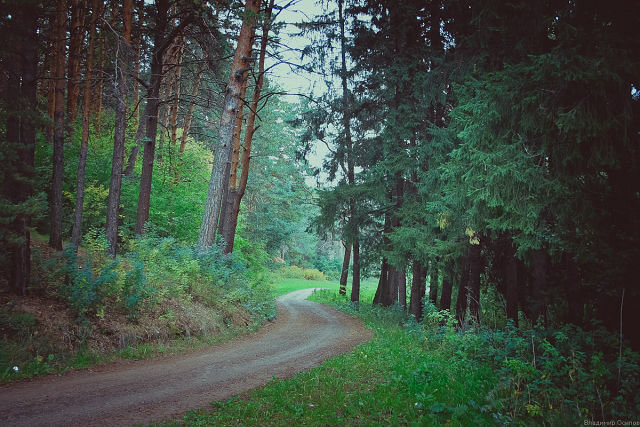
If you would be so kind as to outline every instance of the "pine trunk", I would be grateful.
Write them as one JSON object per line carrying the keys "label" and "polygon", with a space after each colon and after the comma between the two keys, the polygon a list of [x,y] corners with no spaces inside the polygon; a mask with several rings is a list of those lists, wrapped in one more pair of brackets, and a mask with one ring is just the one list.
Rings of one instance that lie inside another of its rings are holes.
{"label": "pine trunk", "polygon": [[[57,80],[55,79],[57,62],[55,55],[55,49],[56,43],[54,39],[50,44],[48,51],[53,52],[54,55],[48,56],[49,63],[48,66],[49,70],[48,77],[47,114],[52,124],[54,123],[55,105],[55,88]],[[53,143],[53,137],[55,126],[53,125],[47,125],[46,138],[47,143]],[[54,32],[54,38],[55,36],[55,30]]]}
{"label": "pine trunk", "polygon": [[[162,82],[163,61],[164,51],[157,49],[152,56],[150,81],[144,120],[146,121],[142,169],[137,210],[136,235],[142,235],[149,216],[151,189],[157,132],[160,87]],[[156,26],[154,40],[154,47],[163,46],[165,33],[169,5],[167,0],[157,0]]]}
{"label": "pine trunk", "polygon": [[357,234],[354,239],[353,246],[353,266],[352,283],[351,302],[357,306],[359,304],[360,288],[360,263],[359,259],[360,251],[359,239]]}
{"label": "pine trunk", "polygon": [[531,262],[531,298],[532,300],[530,305],[531,317],[535,324],[538,320],[541,315],[546,324],[546,301],[544,294],[547,287],[547,280],[548,258],[546,252],[543,250],[538,250],[533,252]]}
{"label": "pine trunk", "polygon": [[[150,202],[158,123],[159,94],[163,76],[163,60],[165,51],[171,44],[173,38],[177,37],[184,27],[192,22],[193,16],[183,18],[178,26],[169,35],[165,34],[168,20],[169,0],[156,0],[156,24],[154,38],[155,51],[153,53],[151,63],[151,74],[145,111],[145,136],[140,186],[137,210],[136,235],[142,235],[149,216]],[[135,163],[135,156],[133,160],[130,164]]]}
{"label": "pine trunk", "polygon": [[53,167],[50,200],[50,238],[49,243],[52,248],[62,251],[62,198],[64,163],[65,116],[64,112],[65,90],[65,29],[67,10],[66,2],[62,0],[57,0],[56,5],[55,38],[55,72],[54,77],[56,81],[55,90],[54,126],[54,139],[52,163]]}
{"label": "pine trunk", "polygon": [[517,259],[515,255],[516,250],[511,241],[508,244],[505,262],[504,278],[506,287],[505,293],[506,305],[506,314],[507,318],[513,321],[515,326],[518,327],[518,272]]}
{"label": "pine trunk", "polygon": [[468,285],[469,277],[469,261],[470,257],[468,253],[462,260],[462,269],[460,282],[458,288],[458,292],[456,304],[456,316],[458,323],[459,327],[463,327],[466,322],[466,314],[468,303],[469,289]]}
{"label": "pine trunk", "polygon": [[196,99],[198,94],[200,81],[203,73],[205,69],[206,63],[202,62],[199,66],[193,85],[191,96],[191,101],[184,119],[183,129],[179,151],[179,153],[183,153],[187,143],[187,138],[189,134],[192,119],[194,111],[196,104]]}
{"label": "pine trunk", "polygon": [[418,322],[422,322],[424,311],[423,302],[426,291],[426,278],[427,270],[419,261],[414,261],[412,269],[413,276],[410,295],[409,314],[413,314]]}
{"label": "pine trunk", "polygon": [[[94,107],[94,115],[99,118],[101,114],[104,88],[104,74],[106,58],[105,39],[103,26],[100,30],[98,49],[98,57],[99,61],[98,69],[96,73],[97,80],[96,85],[96,89],[93,95],[94,97],[92,104]],[[98,120],[96,124],[96,130],[100,131],[100,121]],[[104,9],[106,11],[106,5]]]}
{"label": "pine trunk", "polygon": [[480,285],[481,265],[482,261],[481,256],[481,248],[480,244],[473,244],[470,249],[469,272],[469,308],[471,319],[476,325],[480,325]]}
{"label": "pine trunk", "polygon": [[376,304],[383,305],[382,301],[383,299],[383,295],[388,287],[389,274],[388,273],[389,266],[386,258],[383,257],[381,265],[381,270],[379,280],[373,302],[374,306]]}
{"label": "pine trunk", "polygon": [[[258,78],[254,90],[245,132],[244,136],[242,156],[237,163],[242,169],[236,192],[228,192],[233,201],[230,212],[228,212],[228,218],[223,218],[225,229],[223,236],[225,241],[225,252],[229,253],[233,251],[239,213],[241,201],[244,196],[248,182],[253,137],[256,130],[255,122],[259,105],[260,97],[264,81],[266,50],[268,42],[268,36],[274,1],[271,0],[265,12],[265,22],[262,35],[259,55],[258,72]],[[238,138],[240,138],[240,128],[241,122],[237,125]],[[235,186],[235,175],[229,179]],[[246,89],[246,80],[242,95],[244,97]],[[242,112],[242,105],[238,114],[241,116]],[[233,156],[231,168],[233,168]],[[237,171],[237,167],[233,170]]]}
{"label": "pine trunk", "polygon": [[130,60],[133,0],[124,0],[122,8],[123,26],[123,33],[119,43],[119,51],[122,57],[115,60],[120,63],[117,67],[117,88],[116,111],[114,134],[114,145],[112,161],[112,168],[106,218],[106,229],[107,251],[111,256],[115,257],[117,250],[118,228],[118,220],[122,181],[122,174],[124,158],[125,135],[127,126],[127,94],[128,90],[127,76]]}
{"label": "pine trunk", "polygon": [[245,19],[242,25],[235,53],[228,85],[226,92],[219,133],[218,144],[215,154],[204,214],[198,241],[198,247],[202,250],[210,247],[214,244],[221,206],[225,191],[225,182],[229,175],[233,142],[233,131],[236,121],[245,72],[250,67],[250,55],[254,32],[255,18],[259,11],[259,0],[247,0],[245,8]]}
{"label": "pine trunk", "polygon": [[84,83],[83,104],[82,133],[76,185],[76,202],[74,216],[74,222],[72,230],[72,242],[76,251],[80,244],[82,235],[83,204],[84,202],[85,177],[90,121],[91,97],[91,78],[93,75],[93,62],[96,31],[96,23],[100,4],[99,0],[93,0],[93,7],[90,24],[89,33],[89,41]]}
{"label": "pine trunk", "polygon": [[352,244],[344,244],[345,249],[340,280],[339,293],[346,296],[346,287],[348,279],[349,267],[350,260],[351,256],[351,252]]}
{"label": "pine trunk", "polygon": [[[390,297],[389,296],[391,292],[389,289],[391,280],[390,267],[387,258],[383,256],[381,267],[381,271],[376,293],[374,297],[373,304],[379,304],[385,306],[391,305],[388,301]],[[391,213],[385,213],[385,220],[382,241],[383,247],[386,247],[389,243],[388,235],[391,231]]]}
{"label": "pine trunk", "polygon": [[[15,21],[19,26],[14,28],[16,41],[10,56],[10,61],[7,65],[5,93],[6,97],[6,106],[11,107],[6,110],[5,135],[7,142],[17,148],[16,173],[9,175],[3,184],[4,192],[9,200],[17,206],[28,201],[33,192],[31,183],[34,175],[34,154],[35,150],[37,122],[36,118],[37,104],[38,29],[38,8],[29,4],[14,11]],[[5,248],[11,266],[8,272],[8,284],[12,291],[19,295],[26,295],[30,283],[31,261],[30,240],[30,229],[31,215],[22,209],[8,227],[14,238],[14,242]]]}
{"label": "pine trunk", "polygon": [[[149,115],[151,112],[150,108],[150,104],[147,100],[142,116],[138,122],[138,126],[136,132],[134,144],[130,153],[127,161],[127,165],[125,169],[124,174],[128,179],[132,177],[140,147],[142,143],[145,133]],[[150,90],[147,95],[148,100],[151,91]]]}
{"label": "pine trunk", "polygon": [[573,257],[567,254],[565,263],[566,263],[567,276],[566,285],[566,297],[568,304],[568,322],[582,327],[584,320],[584,300],[582,295],[580,292],[581,282],[578,267]]}
{"label": "pine trunk", "polygon": [[85,2],[80,0],[71,0],[71,21],[70,30],[69,53],[67,68],[68,95],[67,102],[67,116],[72,129],[77,114],[77,110],[80,86],[79,85],[80,74],[81,54],[84,36],[84,29],[83,27]]}
{"label": "pine trunk", "polygon": [[430,273],[429,299],[432,304],[437,307],[437,303],[439,280],[439,267],[437,261],[433,261],[431,266]]}
{"label": "pine trunk", "polygon": [[453,261],[447,261],[445,265],[445,269],[443,279],[442,289],[442,293],[439,306],[440,310],[450,310],[451,306],[451,302],[453,282]]}

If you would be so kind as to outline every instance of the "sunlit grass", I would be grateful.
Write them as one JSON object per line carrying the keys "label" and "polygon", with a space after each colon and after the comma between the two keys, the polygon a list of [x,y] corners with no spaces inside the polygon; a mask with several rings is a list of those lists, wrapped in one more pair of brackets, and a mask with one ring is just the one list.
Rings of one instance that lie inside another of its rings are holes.
{"label": "sunlit grass", "polygon": [[[275,297],[281,296],[294,291],[312,288],[319,288],[326,289],[332,292],[338,292],[339,288],[339,281],[319,281],[294,278],[282,278],[275,283],[273,293]],[[361,281],[360,296],[360,300],[364,302],[372,302],[377,286],[377,279],[371,278],[366,278]],[[347,296],[351,296],[351,282],[349,281],[347,288]]]}

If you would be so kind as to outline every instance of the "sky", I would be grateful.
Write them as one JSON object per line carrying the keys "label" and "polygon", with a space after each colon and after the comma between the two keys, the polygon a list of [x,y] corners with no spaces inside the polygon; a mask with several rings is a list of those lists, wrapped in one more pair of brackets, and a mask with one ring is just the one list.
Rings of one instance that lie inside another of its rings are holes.
{"label": "sky", "polygon": [[[284,6],[290,4],[288,7],[279,12],[276,23],[286,23],[285,27],[281,30],[279,35],[283,45],[289,46],[295,50],[282,52],[285,60],[294,63],[301,63],[300,52],[309,42],[306,38],[297,36],[298,29],[292,24],[303,22],[309,22],[317,15],[323,13],[322,7],[316,3],[320,0],[277,0],[275,5]],[[324,86],[323,81],[312,74],[299,71],[293,72],[293,68],[286,64],[277,64],[272,70],[269,78],[289,93],[298,93],[309,94],[314,87],[314,94],[322,93]],[[271,60],[266,67],[273,66],[275,61]],[[295,102],[297,97],[290,97],[289,102]]]}
{"label": "sky", "polygon": [[[292,23],[306,22],[311,21],[315,15],[323,13],[322,7],[317,4],[319,0],[293,0],[291,5],[279,13],[276,22],[289,24],[282,29],[279,35],[283,44],[291,47],[297,51],[282,52],[287,62],[300,63],[300,52],[310,41],[295,34],[299,31]],[[285,91],[293,94],[298,93],[320,95],[326,88],[321,78],[313,74],[302,71],[293,72],[292,68],[286,64],[278,64],[274,65],[275,61],[271,60],[271,62],[267,62],[266,67],[273,66],[268,78],[279,86]],[[323,144],[315,143],[307,159],[312,167],[321,168],[324,158],[329,152]],[[302,99],[298,96],[287,96],[286,101],[291,102],[298,102]],[[276,0],[276,5],[283,6],[288,4],[291,0]],[[316,178],[309,178],[306,183],[311,186],[315,186]],[[321,173],[320,178],[321,182],[326,183],[326,174]]]}

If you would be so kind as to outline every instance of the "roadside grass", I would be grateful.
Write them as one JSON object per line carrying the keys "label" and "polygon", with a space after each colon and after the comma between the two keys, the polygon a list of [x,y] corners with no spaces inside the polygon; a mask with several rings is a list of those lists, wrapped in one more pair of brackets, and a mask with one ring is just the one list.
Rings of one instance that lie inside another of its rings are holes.
{"label": "roadside grass", "polygon": [[[355,348],[352,352],[327,360],[320,366],[287,379],[274,379],[264,386],[232,398],[224,402],[214,402],[211,409],[190,412],[180,423],[191,426],[212,425],[287,425],[292,423],[302,425],[428,425],[432,424],[485,425],[494,423],[492,417],[484,410],[486,397],[495,386],[496,379],[488,365],[471,363],[455,354],[452,347],[438,343],[429,343],[421,329],[408,327],[401,310],[382,309],[363,302],[358,311],[354,310],[348,301],[334,290],[323,290],[315,293],[310,299],[336,306],[359,316],[374,333],[372,340]],[[365,290],[364,298],[374,298]]]}

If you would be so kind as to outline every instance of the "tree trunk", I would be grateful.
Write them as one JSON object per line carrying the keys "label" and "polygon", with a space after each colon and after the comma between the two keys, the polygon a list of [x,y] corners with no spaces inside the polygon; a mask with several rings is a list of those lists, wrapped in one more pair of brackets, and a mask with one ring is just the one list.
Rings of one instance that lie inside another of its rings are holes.
{"label": "tree trunk", "polygon": [[427,269],[418,261],[414,261],[412,269],[413,276],[410,295],[409,313],[415,316],[416,320],[420,323],[423,319],[423,302],[426,291],[426,279]]}
{"label": "tree trunk", "polygon": [[134,108],[132,115],[138,125],[140,120],[139,113],[139,105],[140,101],[139,94],[139,85],[140,71],[143,37],[142,31],[144,24],[144,0],[137,5],[138,9],[138,16],[135,35],[133,38],[133,43],[135,43],[135,52],[133,73],[134,77],[133,86],[133,99],[132,101]]}
{"label": "tree trunk", "polygon": [[231,253],[233,250],[233,243],[235,236],[237,217],[239,213],[240,200],[238,200],[239,190],[238,188],[237,171],[240,159],[242,124],[243,119],[244,101],[247,85],[248,71],[244,78],[244,83],[241,89],[240,96],[241,101],[239,105],[232,137],[233,145],[228,175],[226,182],[227,189],[223,198],[218,232],[223,238],[225,244],[224,253]]}
{"label": "tree trunk", "polygon": [[96,30],[96,24],[100,2],[99,0],[93,0],[93,7],[90,24],[89,33],[89,41],[84,86],[83,102],[82,135],[77,175],[76,194],[76,202],[74,216],[74,222],[72,230],[72,242],[76,251],[81,242],[82,232],[83,207],[85,183],[85,176],[88,147],[91,101],[91,78],[93,75],[93,61]]}
{"label": "tree trunk", "polygon": [[387,292],[389,277],[389,266],[386,258],[383,257],[381,265],[381,270],[379,280],[377,287],[376,293],[373,300],[373,304],[383,305],[383,295]]}
{"label": "tree trunk", "polygon": [[506,307],[506,313],[507,319],[511,319],[516,327],[518,326],[518,272],[517,259],[515,255],[517,249],[513,246],[513,242],[509,241],[506,253],[504,278],[506,287],[505,291]]}
{"label": "tree trunk", "polygon": [[[232,198],[233,202],[230,206],[231,210],[227,212],[227,216],[222,218],[222,222],[224,225],[223,235],[225,243],[225,252],[229,253],[233,251],[236,230],[241,201],[245,193],[247,184],[250,167],[251,153],[253,137],[256,130],[255,121],[258,109],[260,97],[264,81],[266,51],[274,1],[270,0],[269,4],[266,8],[262,35],[260,47],[258,69],[258,78],[255,86],[244,136],[244,148],[241,159],[236,159],[236,165],[234,165],[234,155],[239,155],[240,143],[238,145],[236,154],[236,148],[234,143],[234,151],[231,164],[234,174],[230,179],[231,184],[230,189],[235,186],[235,173],[239,163],[242,169],[240,180],[237,187],[237,191],[229,191],[228,195]],[[241,120],[236,127],[238,142],[240,135]],[[242,89],[242,97],[244,97],[247,83],[245,79],[244,87]],[[242,104],[238,112],[240,119],[242,119]]]}
{"label": "tree trunk", "polygon": [[176,58],[173,83],[173,91],[174,97],[172,100],[170,111],[170,118],[171,142],[172,147],[176,145],[177,137],[177,121],[181,91],[182,58],[184,51],[184,37],[180,37],[179,46]]}
{"label": "tree trunk", "polygon": [[208,193],[198,243],[198,247],[202,250],[214,245],[220,210],[225,191],[225,173],[228,178],[233,144],[233,129],[236,122],[242,86],[244,82],[244,74],[250,65],[250,55],[254,32],[255,19],[259,10],[259,0],[246,0],[245,17],[241,28],[237,47],[235,52],[228,86],[226,92],[218,139],[218,146],[215,153]]}
{"label": "tree trunk", "polygon": [[78,83],[80,76],[81,53],[83,44],[84,34],[83,21],[84,23],[84,9],[86,6],[84,1],[76,0],[71,0],[71,19],[70,32],[69,51],[67,79],[68,84],[67,115],[72,130],[77,113],[77,108],[80,88]]}
{"label": "tree trunk", "polygon": [[440,310],[450,310],[451,306],[451,302],[453,279],[453,261],[447,261],[445,265],[445,269],[443,279],[442,289],[442,293],[439,306]]}
{"label": "tree trunk", "polygon": [[[17,156],[15,173],[9,175],[3,184],[6,195],[11,202],[17,205],[27,202],[33,193],[32,184],[34,173],[34,157],[37,127],[38,123],[36,118],[37,106],[38,25],[39,11],[37,5],[18,6],[13,13],[16,27],[11,28],[16,38],[10,57],[6,72],[6,102],[7,110],[3,111],[6,115],[5,131],[6,140],[11,146],[15,146]],[[26,210],[22,209],[8,227],[16,240],[5,248],[11,265],[8,275],[8,283],[13,292],[19,295],[26,295],[30,281],[30,230],[31,214]]]}
{"label": "tree trunk", "polygon": [[349,266],[351,255],[351,244],[344,244],[345,250],[343,261],[341,275],[340,280],[339,295],[346,295],[346,287],[348,279]]}
{"label": "tree trunk", "polygon": [[541,315],[542,317],[546,324],[546,299],[544,295],[547,285],[547,274],[548,260],[547,253],[541,249],[533,252],[531,260],[531,302],[530,307],[532,315],[532,321],[536,323]]}
{"label": "tree trunk", "polygon": [[57,0],[56,5],[55,36],[55,71],[54,78],[56,79],[55,92],[54,129],[54,141],[52,162],[53,166],[50,200],[50,238],[49,243],[52,248],[62,251],[62,198],[64,163],[64,145],[65,133],[64,124],[65,78],[65,28],[67,12],[66,2],[62,0]]}
{"label": "tree trunk", "polygon": [[466,313],[468,304],[469,288],[468,289],[469,281],[469,271],[470,265],[469,263],[470,257],[469,253],[462,259],[462,269],[460,282],[458,288],[458,294],[456,304],[456,316],[459,327],[463,327],[466,321]]}
{"label": "tree trunk", "polygon": [[437,303],[439,280],[439,269],[438,262],[434,260],[431,265],[430,274],[429,301],[437,308]]}
{"label": "tree trunk", "polygon": [[[47,110],[48,116],[52,124],[54,123],[55,105],[55,89],[57,81],[55,77],[57,64],[55,53],[56,42],[54,39],[50,44],[48,51],[54,53],[48,57],[49,63],[48,83]],[[47,125],[47,134],[46,139],[47,143],[53,143],[53,136],[55,129],[55,125]],[[53,32],[53,38],[55,38],[55,29]]]}
{"label": "tree trunk", "polygon": [[[338,5],[340,32],[341,56],[341,68],[340,73],[342,88],[342,118],[345,135],[345,141],[347,168],[347,183],[351,186],[355,186],[355,158],[351,130],[351,96],[348,87],[346,59],[346,50],[345,21],[343,11],[343,0],[339,0]],[[357,220],[356,200],[351,196],[349,199],[349,232],[354,245],[353,282],[357,282],[358,293],[359,291],[360,272],[359,253],[359,226]],[[358,259],[356,261],[356,251]]]}
{"label": "tree trunk", "polygon": [[157,131],[158,119],[159,95],[162,78],[162,63],[164,52],[168,43],[165,39],[165,33],[169,4],[168,0],[157,0],[156,5],[157,9],[154,41],[155,51],[152,57],[151,68],[151,76],[147,100],[147,104],[145,108],[146,134],[144,142],[143,160],[137,211],[136,234],[142,235],[149,216],[150,200]]}
{"label": "tree trunk", "polygon": [[354,237],[353,248],[353,266],[352,283],[351,302],[357,306],[359,304],[360,288],[360,266],[359,255],[360,251],[359,238],[357,235]]}
{"label": "tree trunk", "polygon": [[[142,116],[138,122],[138,126],[136,132],[134,144],[130,153],[127,161],[127,165],[125,169],[124,174],[127,178],[132,178],[133,172],[141,144],[145,135],[148,118],[151,113],[150,107],[150,103],[147,101],[144,108]],[[147,100],[148,100],[151,93],[151,91],[148,92]]]}
{"label": "tree trunk", "polygon": [[189,132],[194,111],[196,104],[196,98],[198,94],[199,86],[201,78],[206,66],[206,56],[205,56],[199,66],[193,85],[191,97],[191,101],[185,116],[183,127],[183,132],[181,138],[181,142],[179,150],[179,153],[183,153],[187,143],[187,139]]}
{"label": "tree trunk", "polygon": [[567,272],[566,289],[566,296],[568,304],[568,322],[582,327],[584,320],[584,300],[580,290],[580,276],[577,264],[574,258],[568,254],[566,254],[566,268]]}
{"label": "tree trunk", "polygon": [[471,318],[476,325],[480,325],[480,280],[482,259],[481,258],[481,248],[480,244],[473,244],[470,249],[469,272],[469,309]]}
{"label": "tree trunk", "polygon": [[118,93],[116,101],[116,113],[114,133],[114,145],[112,161],[112,168],[106,218],[106,229],[107,251],[111,256],[115,257],[117,250],[118,228],[118,220],[122,180],[122,174],[124,158],[125,135],[127,126],[126,120],[127,116],[127,74],[130,63],[131,36],[133,0],[124,0],[122,8],[123,26],[123,32],[122,37],[119,41],[119,51],[122,58],[116,58],[117,64],[117,85]]}
{"label": "tree trunk", "polygon": [[397,295],[396,300],[406,312],[407,299],[406,284],[406,271],[405,267],[403,267],[398,270],[397,281],[396,290],[397,288]]}
{"label": "tree trunk", "polygon": [[[97,81],[95,93],[93,94],[94,98],[92,105],[94,108],[94,115],[99,119],[102,111],[102,106],[104,87],[104,72],[106,59],[106,55],[104,29],[102,26],[98,38],[98,61],[98,69],[96,73]],[[96,124],[96,130],[100,131],[100,120],[98,120]],[[102,10],[106,12],[106,5]]]}

